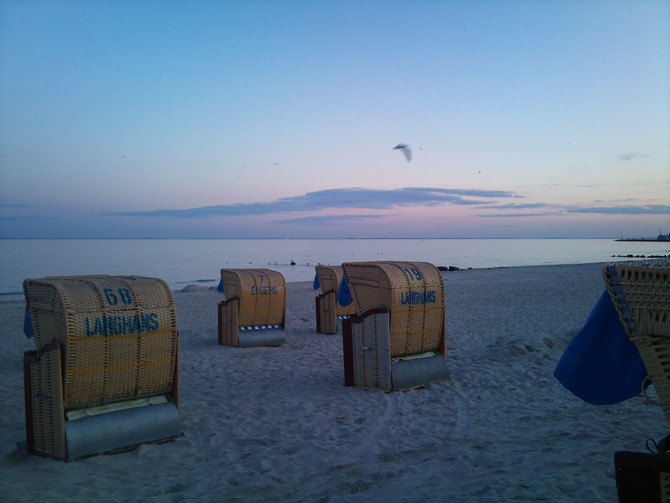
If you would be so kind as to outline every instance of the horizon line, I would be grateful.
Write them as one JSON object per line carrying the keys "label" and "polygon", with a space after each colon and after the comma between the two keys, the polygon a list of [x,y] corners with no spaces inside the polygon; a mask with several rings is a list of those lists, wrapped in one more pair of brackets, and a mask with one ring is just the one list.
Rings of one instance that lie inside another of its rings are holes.
{"label": "horizon line", "polygon": [[0,240],[502,240],[506,239],[521,240],[555,240],[572,239],[576,240],[585,239],[612,240],[655,240],[655,237],[627,237],[620,236],[618,237],[331,237],[215,237],[0,237]]}

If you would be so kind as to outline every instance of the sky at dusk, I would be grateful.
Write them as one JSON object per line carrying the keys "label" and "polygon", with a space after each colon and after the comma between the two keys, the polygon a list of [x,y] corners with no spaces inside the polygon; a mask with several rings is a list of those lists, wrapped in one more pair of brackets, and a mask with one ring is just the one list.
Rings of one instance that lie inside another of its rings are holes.
{"label": "sky at dusk", "polygon": [[[465,238],[470,237],[605,238],[649,236],[670,232],[670,2],[663,0],[471,0],[311,0],[261,1],[96,0],[62,1],[1,0],[0,5],[0,238],[189,238],[380,237]],[[406,158],[399,144],[409,145],[411,161]]]}

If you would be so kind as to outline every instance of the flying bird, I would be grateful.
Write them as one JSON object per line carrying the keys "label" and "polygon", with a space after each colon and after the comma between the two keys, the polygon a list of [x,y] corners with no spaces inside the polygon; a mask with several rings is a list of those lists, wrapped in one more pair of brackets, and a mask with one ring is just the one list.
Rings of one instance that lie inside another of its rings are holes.
{"label": "flying bird", "polygon": [[410,150],[409,145],[402,143],[399,144],[392,149],[397,150],[401,150],[405,156],[407,160],[407,162],[410,162],[412,157],[411,148]]}

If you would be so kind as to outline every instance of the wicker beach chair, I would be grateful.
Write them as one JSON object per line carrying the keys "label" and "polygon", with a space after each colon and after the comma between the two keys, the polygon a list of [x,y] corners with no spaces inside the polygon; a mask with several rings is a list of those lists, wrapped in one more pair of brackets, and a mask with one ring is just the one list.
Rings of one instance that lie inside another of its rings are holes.
{"label": "wicker beach chair", "polygon": [[343,342],[345,385],[389,391],[411,389],[449,378],[445,355],[445,318],[444,285],[440,271],[433,264],[404,262],[361,262],[343,264],[345,277],[357,314],[343,323]]}
{"label": "wicker beach chair", "polygon": [[[629,338],[637,347],[660,401],[656,402],[647,398],[662,407],[666,421],[670,424],[670,260],[649,260],[608,264],[603,268],[603,274],[608,290]],[[644,381],[641,385],[641,391],[647,396]]]}
{"label": "wicker beach chair", "polygon": [[279,272],[267,269],[221,269],[221,280],[226,297],[225,301],[219,303],[218,314],[218,344],[238,347],[265,346],[277,346],[285,342],[285,325],[286,287],[283,275]]}
{"label": "wicker beach chair", "polygon": [[24,354],[27,445],[30,452],[59,459],[75,459],[102,452],[121,450],[143,443],[166,440],[180,435],[178,404],[178,334],[172,293],[164,281],[153,278],[113,276],[71,276],[24,280],[23,284],[29,321],[27,328],[35,338],[37,349]]}
{"label": "wicker beach chair", "polygon": [[[602,271],[610,295],[629,338],[636,345],[649,375],[641,384],[641,390],[647,400],[662,407],[666,422],[670,423],[670,260],[649,260],[607,264]],[[621,451],[614,453],[619,503],[670,503],[670,457],[665,455],[669,436],[661,442],[664,446],[659,454],[641,453]],[[660,401],[650,399],[645,391],[649,379],[653,385]]]}
{"label": "wicker beach chair", "polygon": [[338,288],[343,276],[343,270],[342,266],[316,266],[315,269],[319,285],[322,293],[315,297],[316,309],[316,329],[317,333],[328,334],[336,334],[339,330],[343,320],[348,318],[355,313],[355,307],[352,303],[348,306],[341,306],[336,300]]}

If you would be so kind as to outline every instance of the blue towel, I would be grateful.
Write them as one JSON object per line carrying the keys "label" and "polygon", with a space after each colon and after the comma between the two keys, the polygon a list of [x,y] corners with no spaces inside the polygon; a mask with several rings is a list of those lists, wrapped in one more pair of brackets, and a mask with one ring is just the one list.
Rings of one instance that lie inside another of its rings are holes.
{"label": "blue towel", "polygon": [[315,275],[313,283],[313,288],[314,290],[318,290],[320,287],[320,282],[318,276],[319,275]]}
{"label": "blue towel", "polygon": [[337,301],[340,306],[345,307],[349,306],[352,303],[351,294],[346,280],[346,276],[343,276],[338,287],[337,296]]}
{"label": "blue towel", "polygon": [[217,290],[218,292],[225,293],[224,283],[223,280],[220,280],[219,285],[218,283]]}
{"label": "blue towel", "polygon": [[607,405],[617,403],[638,395],[641,391],[641,385],[647,374],[645,367],[637,349],[628,337],[609,295],[606,290],[596,304],[583,327],[574,337],[564,352],[554,372],[556,379],[572,393],[586,402],[597,405]]}

